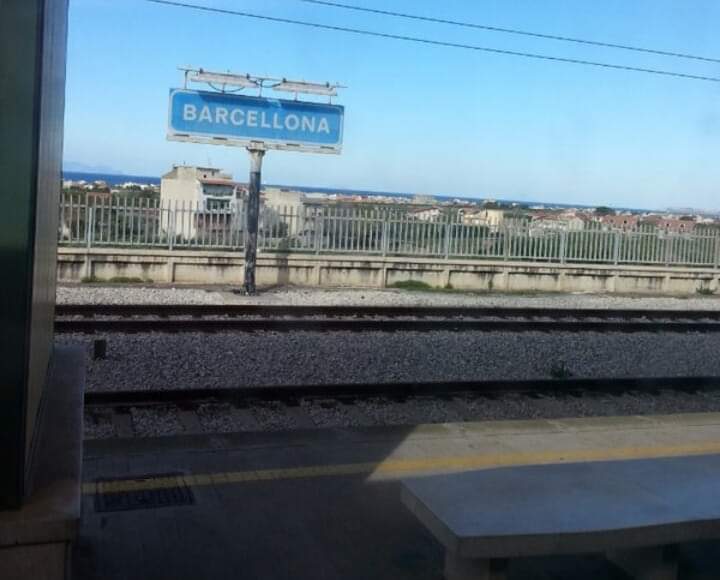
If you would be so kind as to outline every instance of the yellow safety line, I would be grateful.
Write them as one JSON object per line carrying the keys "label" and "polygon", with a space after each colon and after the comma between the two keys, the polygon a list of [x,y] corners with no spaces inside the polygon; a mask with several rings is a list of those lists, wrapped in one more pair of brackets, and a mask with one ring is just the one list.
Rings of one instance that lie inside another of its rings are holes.
{"label": "yellow safety line", "polygon": [[378,462],[356,463],[212,473],[166,477],[154,477],[103,482],[87,482],[83,484],[83,493],[89,495],[100,493],[115,493],[168,488],[183,484],[190,486],[202,486],[296,479],[365,474],[386,478],[416,474],[461,471],[523,465],[610,460],[620,460],[720,453],[720,441],[670,446],[656,446],[527,452],[455,456],[428,457],[413,459],[388,459]]}

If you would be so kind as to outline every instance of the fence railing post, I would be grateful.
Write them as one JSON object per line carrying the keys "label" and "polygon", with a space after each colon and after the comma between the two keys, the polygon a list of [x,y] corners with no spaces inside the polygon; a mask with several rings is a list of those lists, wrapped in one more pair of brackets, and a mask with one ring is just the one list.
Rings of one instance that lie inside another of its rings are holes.
{"label": "fence railing post", "polygon": [[94,228],[94,208],[90,206],[89,202],[86,199],[86,221],[85,236],[86,246],[88,249],[91,248]]}
{"label": "fence railing post", "polygon": [[618,265],[620,256],[620,243],[621,239],[620,230],[615,230],[614,234],[613,249],[613,261],[614,265]]}
{"label": "fence railing post", "polygon": [[383,215],[382,230],[382,257],[386,256],[389,248],[389,228],[388,213],[384,211]]}
{"label": "fence railing post", "polygon": [[450,253],[450,243],[452,228],[451,217],[449,214],[447,217],[447,221],[445,225],[444,253],[444,257],[446,260],[449,259]]}
{"label": "fence railing post", "polygon": [[316,254],[319,254],[321,250],[324,233],[324,222],[325,222],[323,213],[318,214],[316,209],[315,222],[316,226],[315,228],[314,244],[315,248],[314,249]]}
{"label": "fence railing post", "polygon": [[[503,231],[503,249],[504,261],[510,261],[511,241],[511,226],[507,225],[505,226],[501,226]],[[497,230],[500,231],[500,229]]]}
{"label": "fence railing post", "polygon": [[174,209],[170,204],[168,208],[168,218],[167,222],[168,226],[168,244],[169,250],[173,250],[175,240],[176,222],[176,206]]}
{"label": "fence railing post", "polygon": [[567,232],[568,231],[564,229],[560,231],[560,239],[559,254],[560,264],[565,264],[566,260]]}
{"label": "fence railing post", "polygon": [[716,232],[714,243],[713,269],[718,270],[720,267],[720,235]]}

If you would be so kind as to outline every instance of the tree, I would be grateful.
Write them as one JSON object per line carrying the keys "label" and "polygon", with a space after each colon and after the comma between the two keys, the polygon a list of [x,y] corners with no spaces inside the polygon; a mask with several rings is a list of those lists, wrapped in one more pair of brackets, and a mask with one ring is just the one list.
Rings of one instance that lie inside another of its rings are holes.
{"label": "tree", "polygon": [[608,215],[615,215],[616,211],[611,208],[606,206],[598,206],[594,211],[595,215],[603,216]]}

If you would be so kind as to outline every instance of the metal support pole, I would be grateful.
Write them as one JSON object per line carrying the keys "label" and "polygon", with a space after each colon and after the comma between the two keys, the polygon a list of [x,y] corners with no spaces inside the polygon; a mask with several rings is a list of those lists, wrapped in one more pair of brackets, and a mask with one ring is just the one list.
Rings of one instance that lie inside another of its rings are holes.
{"label": "metal support pole", "polygon": [[264,150],[248,148],[250,159],[250,169],[246,218],[246,229],[247,235],[245,251],[244,287],[246,295],[256,295],[256,281],[255,277],[256,269],[257,245],[260,198],[262,161],[265,152]]}

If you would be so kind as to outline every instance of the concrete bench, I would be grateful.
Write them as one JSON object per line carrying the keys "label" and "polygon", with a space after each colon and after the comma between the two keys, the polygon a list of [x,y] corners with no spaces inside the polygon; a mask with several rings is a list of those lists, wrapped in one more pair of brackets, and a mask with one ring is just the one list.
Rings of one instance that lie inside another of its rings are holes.
{"label": "concrete bench", "polygon": [[642,580],[675,580],[677,576],[677,544],[720,537],[720,455],[514,467],[407,479],[402,482],[402,501],[446,548],[445,576],[449,580],[500,580],[505,578],[508,558],[567,554],[604,553],[633,577]]}

